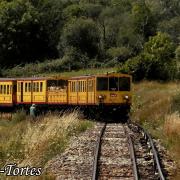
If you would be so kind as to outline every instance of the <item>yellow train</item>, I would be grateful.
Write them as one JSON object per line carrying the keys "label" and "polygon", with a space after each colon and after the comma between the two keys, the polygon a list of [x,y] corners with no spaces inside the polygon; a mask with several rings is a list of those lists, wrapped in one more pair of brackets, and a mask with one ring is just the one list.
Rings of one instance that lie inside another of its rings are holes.
{"label": "yellow train", "polygon": [[129,111],[132,101],[132,76],[126,74],[114,73],[106,73],[108,74],[96,75],[90,75],[73,77],[67,78],[68,77],[48,78],[43,77],[41,78],[37,77],[29,78],[0,78],[0,107],[4,107],[25,106],[35,104],[39,106],[57,107],[68,106],[77,106],[84,107],[92,109],[102,109],[110,111]]}

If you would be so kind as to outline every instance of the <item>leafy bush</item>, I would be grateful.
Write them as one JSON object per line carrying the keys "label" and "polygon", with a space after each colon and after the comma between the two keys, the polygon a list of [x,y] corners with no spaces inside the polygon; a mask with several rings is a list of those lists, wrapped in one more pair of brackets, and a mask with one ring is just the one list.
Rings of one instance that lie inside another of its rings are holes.
{"label": "leafy bush", "polygon": [[129,58],[131,54],[131,50],[125,47],[111,47],[113,48],[109,48],[107,51],[107,54],[112,58],[116,58],[119,62],[123,62]]}
{"label": "leafy bush", "polygon": [[176,63],[174,59],[173,60],[174,56],[175,47],[168,34],[162,33],[159,32],[156,36],[150,38],[148,42],[145,45],[144,51],[139,55],[138,56],[127,61],[123,67],[119,70],[129,73],[132,72],[136,80],[139,80],[144,78],[149,79],[167,80],[176,78],[177,72],[177,68]]}

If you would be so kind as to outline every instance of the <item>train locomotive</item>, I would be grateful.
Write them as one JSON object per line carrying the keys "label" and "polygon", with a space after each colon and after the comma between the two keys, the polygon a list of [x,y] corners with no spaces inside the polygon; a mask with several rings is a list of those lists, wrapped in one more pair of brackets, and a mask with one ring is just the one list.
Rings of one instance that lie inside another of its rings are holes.
{"label": "train locomotive", "polygon": [[104,113],[120,112],[126,114],[129,112],[132,101],[132,76],[127,74],[113,73],[107,73],[100,75],[90,75],[71,77],[42,77],[20,78],[0,78],[0,108],[5,109],[9,107],[28,107],[32,104],[36,104],[39,107],[57,108],[70,107],[78,107],[87,109],[90,111],[99,110],[95,112],[106,112]]}

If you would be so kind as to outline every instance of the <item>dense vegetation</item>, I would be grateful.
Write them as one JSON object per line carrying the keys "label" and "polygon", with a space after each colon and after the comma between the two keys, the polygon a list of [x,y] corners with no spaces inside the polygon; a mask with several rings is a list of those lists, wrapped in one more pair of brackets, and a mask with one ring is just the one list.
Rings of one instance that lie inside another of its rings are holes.
{"label": "dense vegetation", "polygon": [[1,70],[0,74],[5,71],[1,69],[11,68],[17,65],[23,66],[28,63],[35,63],[49,59],[55,69],[61,71],[103,66],[108,67],[118,66],[120,71],[133,73],[137,80],[144,78],[151,79],[160,79],[165,80],[180,77],[180,73],[177,69],[180,61],[180,0],[88,0],[0,0],[0,62]]}

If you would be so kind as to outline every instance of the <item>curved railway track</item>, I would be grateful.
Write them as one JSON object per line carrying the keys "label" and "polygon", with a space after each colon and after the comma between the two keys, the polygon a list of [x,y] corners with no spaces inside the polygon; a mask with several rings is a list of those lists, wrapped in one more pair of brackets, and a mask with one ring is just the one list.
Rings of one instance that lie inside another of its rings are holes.
{"label": "curved railway track", "polygon": [[139,126],[135,124],[131,123],[121,124],[123,123],[97,123],[95,127],[86,131],[86,132],[75,138],[72,142],[71,146],[60,156],[53,160],[55,162],[51,162],[50,171],[52,173],[57,177],[56,180],[68,179],[97,180],[138,180],[138,179],[145,180],[154,180],[159,179],[163,180],[165,179],[162,172],[161,166],[156,149],[154,146],[153,141],[149,134],[145,131]]}
{"label": "curved railway track", "polygon": [[128,180],[133,179],[137,180],[139,179],[150,180],[154,180],[159,179],[164,180],[165,178],[163,174],[158,156],[158,152],[157,152],[151,137],[143,128],[136,124],[131,123],[127,124],[114,124],[116,123],[109,124],[105,123],[101,130],[97,143],[96,147],[96,151],[94,159],[94,163],[92,179],[94,180],[101,179],[105,180],[108,179],[123,179]]}

